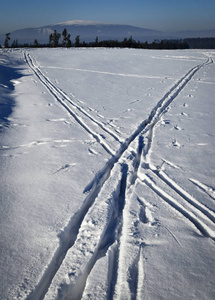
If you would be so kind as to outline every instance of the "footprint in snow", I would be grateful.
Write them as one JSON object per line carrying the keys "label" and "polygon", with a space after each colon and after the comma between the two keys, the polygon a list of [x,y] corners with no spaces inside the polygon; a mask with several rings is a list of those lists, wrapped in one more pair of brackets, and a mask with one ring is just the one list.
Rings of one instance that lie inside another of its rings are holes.
{"label": "footprint in snow", "polygon": [[133,104],[140,101],[141,100],[135,100],[131,102],[128,104]]}
{"label": "footprint in snow", "polygon": [[95,150],[88,148],[88,151],[90,155],[97,155],[98,154]]}
{"label": "footprint in snow", "polygon": [[177,130],[183,130],[177,125],[173,128]]}
{"label": "footprint in snow", "polygon": [[104,119],[106,118],[102,115],[100,114],[99,114],[97,114],[98,117]]}
{"label": "footprint in snow", "polygon": [[72,166],[75,166],[76,164],[77,163],[73,163],[71,164],[66,164],[57,170],[55,173],[57,173],[63,170],[69,171],[68,170],[68,168]]}
{"label": "footprint in snow", "polygon": [[168,126],[170,124],[170,120],[162,120],[161,124],[163,125],[167,124]]}
{"label": "footprint in snow", "polygon": [[180,115],[187,116],[189,115],[184,112],[180,112],[182,113]]}
{"label": "footprint in snow", "polygon": [[180,142],[179,144],[175,138],[172,142],[172,145],[177,148],[180,148],[181,147]]}

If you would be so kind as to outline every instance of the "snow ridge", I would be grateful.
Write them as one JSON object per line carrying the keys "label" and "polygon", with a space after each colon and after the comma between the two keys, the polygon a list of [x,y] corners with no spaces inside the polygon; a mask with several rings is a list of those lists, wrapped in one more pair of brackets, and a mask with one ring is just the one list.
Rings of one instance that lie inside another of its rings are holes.
{"label": "snow ridge", "polygon": [[106,23],[101,23],[93,21],[81,20],[70,20],[72,21],[68,21],[55,24],[58,25],[62,26],[75,25],[84,25],[82,26],[91,25],[95,25],[104,24]]}
{"label": "snow ridge", "polygon": [[[77,104],[46,77],[36,65],[29,53],[25,50],[24,57],[30,68],[44,85],[71,115],[107,152],[111,157],[104,167],[86,187],[84,192],[88,194],[82,207],[72,219],[59,237],[60,244],[51,262],[34,291],[29,295],[27,299],[80,299],[85,296],[85,289],[90,273],[102,257],[108,257],[109,265],[105,289],[107,299],[141,299],[143,294],[142,285],[144,278],[144,262],[142,254],[144,243],[135,239],[128,234],[137,227],[132,220],[132,202],[136,201],[139,212],[139,221],[146,226],[151,225],[152,219],[146,202],[135,195],[135,186],[140,183],[146,185],[154,192],[159,195],[162,199],[194,225],[197,230],[204,236],[215,240],[215,215],[213,211],[202,204],[182,188],[162,171],[151,164],[150,157],[150,152],[156,127],[162,116],[179,94],[189,82],[197,71],[209,64],[214,63],[209,57],[205,62],[190,69],[161,99],[152,110],[147,119],[142,121],[133,133],[123,142],[118,135],[92,116],[82,107]],[[107,140],[103,138],[102,133],[114,139],[118,144],[118,150],[112,149]],[[177,197],[173,197],[160,187],[160,182],[164,183]],[[178,197],[185,202],[186,208],[179,203]],[[101,132],[97,133],[98,127]]]}

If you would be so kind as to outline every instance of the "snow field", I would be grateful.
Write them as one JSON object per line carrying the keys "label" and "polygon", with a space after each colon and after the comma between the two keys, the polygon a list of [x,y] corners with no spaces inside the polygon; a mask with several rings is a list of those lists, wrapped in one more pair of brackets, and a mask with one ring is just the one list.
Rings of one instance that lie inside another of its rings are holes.
{"label": "snow field", "polygon": [[214,181],[214,122],[213,118],[214,106],[213,96],[214,86],[214,52],[198,51],[148,51],[125,49],[33,49],[6,53],[2,51],[1,55],[22,62],[22,77],[13,82],[16,105],[7,126],[3,125],[1,145],[1,164],[3,172],[1,177],[3,226],[2,231],[3,240],[4,282],[2,294],[4,298],[35,299],[210,299],[214,297],[213,279],[214,275],[213,261],[215,232]]}

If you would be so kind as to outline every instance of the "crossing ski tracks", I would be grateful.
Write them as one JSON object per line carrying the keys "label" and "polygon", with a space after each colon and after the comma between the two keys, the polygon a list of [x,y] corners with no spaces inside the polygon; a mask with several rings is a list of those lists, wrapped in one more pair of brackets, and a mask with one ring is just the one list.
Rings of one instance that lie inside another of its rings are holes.
{"label": "crossing ski tracks", "polygon": [[[29,53],[25,50],[24,55],[26,62],[41,82],[76,121],[80,125],[106,150],[110,157],[103,169],[98,172],[92,182],[86,186],[85,191],[87,196],[80,210],[71,218],[70,222],[59,237],[60,242],[57,250],[36,288],[29,294],[28,299],[77,299],[86,298],[85,288],[88,291],[88,279],[100,261],[102,257],[108,257],[106,266],[107,272],[102,288],[105,299],[141,299],[142,295],[141,288],[141,283],[144,279],[144,266],[143,255],[145,242],[140,240],[139,234],[131,236],[131,232],[137,229],[139,222],[146,225],[151,224],[153,220],[147,203],[136,196],[136,184],[144,184],[155,193],[188,221],[192,223],[201,234],[215,240],[215,215],[213,211],[201,203],[182,188],[163,171],[156,168],[150,161],[150,153],[153,142],[153,138],[156,133],[156,127],[167,110],[171,109],[172,101],[177,101],[177,97],[198,71],[213,62],[209,57],[204,63],[194,66],[170,88],[168,92],[158,101],[147,118],[141,122],[133,133],[123,141],[122,137],[102,122],[98,120],[72,99],[49,79],[40,69]],[[133,215],[140,215],[135,224]],[[134,212],[137,205],[139,211]],[[172,194],[177,195],[174,199]]]}

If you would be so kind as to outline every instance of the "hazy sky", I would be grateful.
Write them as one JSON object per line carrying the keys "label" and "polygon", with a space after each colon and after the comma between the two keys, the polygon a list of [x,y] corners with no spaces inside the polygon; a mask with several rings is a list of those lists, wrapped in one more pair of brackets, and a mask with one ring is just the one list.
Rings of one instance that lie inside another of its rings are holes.
{"label": "hazy sky", "polygon": [[37,27],[72,20],[84,20],[97,21],[107,23],[112,23],[133,25],[141,27],[166,31],[194,30],[215,29],[215,0],[124,0],[0,0],[0,33],[5,33],[24,28],[33,27]]}

